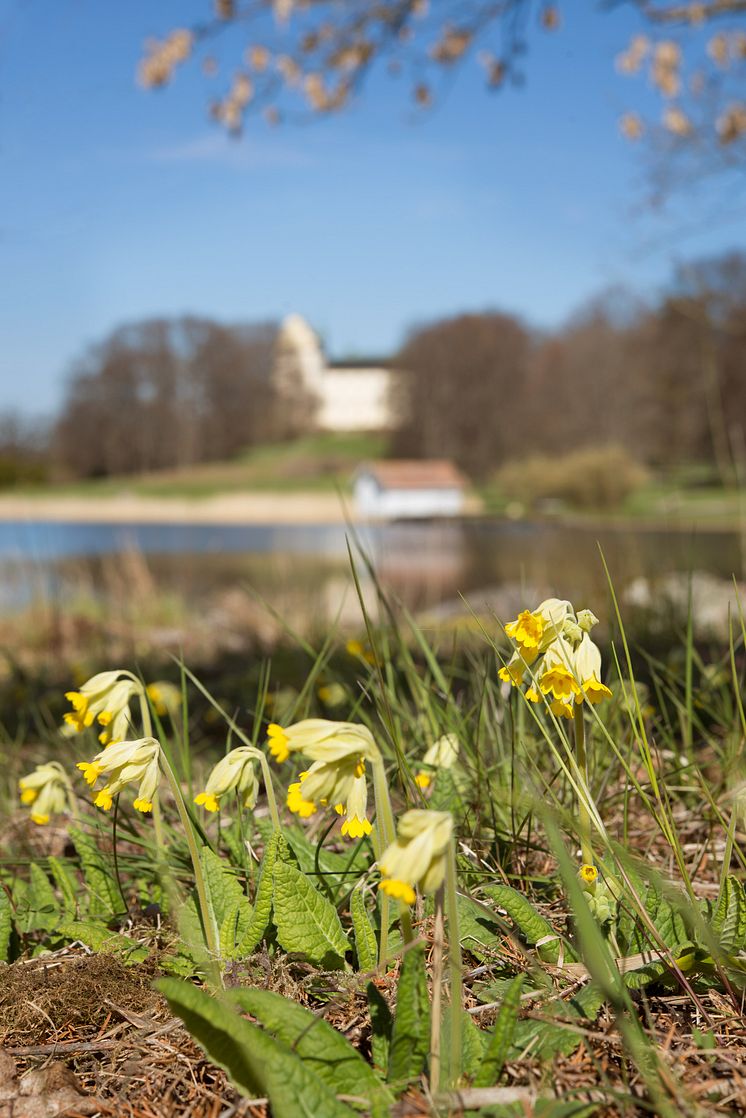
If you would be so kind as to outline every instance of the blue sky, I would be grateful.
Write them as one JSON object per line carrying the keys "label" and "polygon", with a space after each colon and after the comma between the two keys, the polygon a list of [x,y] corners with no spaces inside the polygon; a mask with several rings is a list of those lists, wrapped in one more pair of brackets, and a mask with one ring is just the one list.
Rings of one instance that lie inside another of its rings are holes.
{"label": "blue sky", "polygon": [[413,113],[403,83],[377,77],[346,116],[271,130],[256,120],[240,143],[228,140],[206,118],[210,85],[192,64],[166,92],[146,93],[135,86],[134,74],[143,39],[205,14],[209,0],[129,0],[124,4],[103,4],[98,0],[0,0],[0,240],[4,277],[0,314],[0,405],[49,415],[59,403],[71,364],[87,347],[123,321],[161,314],[200,313],[229,321],[274,318],[296,309],[316,324],[334,354],[388,352],[416,322],[465,309],[507,308],[540,325],[556,325],[597,289],[620,283],[654,292],[675,260],[744,243],[744,213],[702,224],[682,238],[698,211],[691,197],[659,217],[642,207],[645,177],[641,153],[618,136],[617,119],[628,107],[655,113],[659,104],[640,81],[631,83],[615,74],[612,60],[638,26],[631,9],[599,14],[592,0],[574,0],[561,32],[533,36],[524,88],[489,94],[475,65],[466,67],[433,112]]}

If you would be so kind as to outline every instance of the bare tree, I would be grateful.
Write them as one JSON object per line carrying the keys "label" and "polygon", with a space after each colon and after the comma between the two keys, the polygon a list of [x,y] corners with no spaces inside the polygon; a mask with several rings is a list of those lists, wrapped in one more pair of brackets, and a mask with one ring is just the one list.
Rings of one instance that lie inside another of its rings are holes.
{"label": "bare tree", "polygon": [[411,335],[396,359],[396,365],[404,371],[397,406],[401,419],[395,442],[395,452],[418,457],[450,457],[475,477],[488,473],[495,465],[518,450],[524,438],[520,423],[528,367],[529,335],[519,321],[504,314],[461,315],[418,330]]}
{"label": "bare tree", "polygon": [[200,318],[152,320],[122,327],[83,356],[72,372],[66,401],[55,431],[56,458],[74,474],[93,476],[150,470],[228,457],[266,436],[266,420],[271,392],[270,376],[275,329],[272,325],[232,329]]}

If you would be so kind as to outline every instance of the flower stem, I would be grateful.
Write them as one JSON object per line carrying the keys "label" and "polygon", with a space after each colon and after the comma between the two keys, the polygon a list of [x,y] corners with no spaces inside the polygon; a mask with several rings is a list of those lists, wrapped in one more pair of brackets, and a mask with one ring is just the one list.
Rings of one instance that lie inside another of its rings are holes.
{"label": "flower stem", "polygon": [[[371,762],[376,813],[376,823],[373,829],[374,852],[379,861],[383,852],[395,839],[395,828],[392,809],[386,779],[383,759],[380,755]],[[390,913],[390,900],[387,893],[380,891],[380,902],[379,968],[385,969],[388,952],[388,940]],[[411,940],[411,925],[409,925],[409,936]],[[402,922],[402,933],[406,931]],[[407,922],[410,915],[407,911]]]}
{"label": "flower stem", "polygon": [[[583,704],[576,704],[574,708],[574,722],[576,759],[581,778],[581,791],[588,796],[588,771],[586,750],[585,729]],[[593,865],[595,860],[591,840],[591,825],[589,811],[583,795],[578,795],[578,816],[581,844],[582,860],[584,864]]]}
{"label": "flower stem", "polygon": [[462,1046],[462,1011],[463,993],[457,888],[455,849],[454,840],[450,840],[446,863],[445,888],[446,910],[448,925],[450,987],[450,1077],[451,1085],[456,1086],[461,1078]]}
{"label": "flower stem", "polygon": [[281,826],[279,812],[272,782],[271,771],[265,754],[259,750],[254,750],[254,753],[261,767],[265,791],[273,827],[278,832]]}
{"label": "flower stem", "polygon": [[69,776],[61,764],[59,768],[60,777],[65,786],[67,794],[68,804],[73,821],[77,825],[80,821],[80,816],[78,807],[76,794]]}
{"label": "flower stem", "polygon": [[175,800],[187,843],[194,872],[195,884],[206,946],[212,959],[217,960],[219,953],[217,930],[208,900],[205,880],[203,875],[200,856],[195,839],[193,826],[184,799],[182,792],[170,763],[161,750],[161,764]]}
{"label": "flower stem", "polygon": [[433,1096],[437,1094],[440,1084],[441,1060],[442,994],[444,941],[444,892],[442,884],[435,895],[435,918],[433,934],[431,1024],[429,1064],[430,1072],[430,1091]]}
{"label": "flower stem", "polygon": [[371,762],[376,812],[376,816],[380,823],[380,829],[382,849],[386,849],[395,839],[396,833],[393,814],[386,777],[383,759],[380,755]]}

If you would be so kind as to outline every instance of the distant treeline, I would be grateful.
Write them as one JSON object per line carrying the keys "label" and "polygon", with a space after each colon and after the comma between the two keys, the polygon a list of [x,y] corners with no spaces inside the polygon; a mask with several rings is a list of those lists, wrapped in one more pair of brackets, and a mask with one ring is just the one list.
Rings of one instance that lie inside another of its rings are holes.
{"label": "distant treeline", "polygon": [[[714,463],[723,481],[733,479],[746,458],[746,253],[679,266],[656,302],[644,302],[620,291],[605,294],[553,333],[536,331],[512,315],[496,313],[465,314],[414,329],[390,364],[398,370],[392,450],[399,457],[451,457],[473,478],[485,478],[504,463],[544,457],[551,469],[552,456],[610,444],[627,451],[636,461],[655,467],[695,461]],[[296,434],[313,423],[314,401],[302,392],[300,375],[277,348],[277,324],[231,327],[200,318],[150,320],[120,328],[90,350],[72,368],[59,418],[44,432],[9,416],[0,421],[0,484],[40,479],[103,476],[182,466],[229,458],[252,445]]]}
{"label": "distant treeline", "polygon": [[615,444],[641,462],[656,467],[694,461],[714,462],[723,480],[731,479],[738,464],[746,462],[746,254],[734,254],[679,267],[654,306],[619,291],[597,299],[557,332],[540,334],[505,314],[469,314],[428,325],[411,333],[397,359],[400,367],[407,370],[399,405],[400,425],[394,440],[396,453],[409,456],[451,456],[472,476],[485,476],[507,461]]}

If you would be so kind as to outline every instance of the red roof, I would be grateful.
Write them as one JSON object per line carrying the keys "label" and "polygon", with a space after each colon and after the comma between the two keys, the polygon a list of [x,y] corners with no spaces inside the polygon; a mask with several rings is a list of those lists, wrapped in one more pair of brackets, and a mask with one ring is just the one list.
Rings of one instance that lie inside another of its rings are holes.
{"label": "red roof", "polygon": [[358,472],[371,475],[382,489],[464,489],[467,485],[467,481],[454,464],[449,460],[392,460],[364,464]]}

